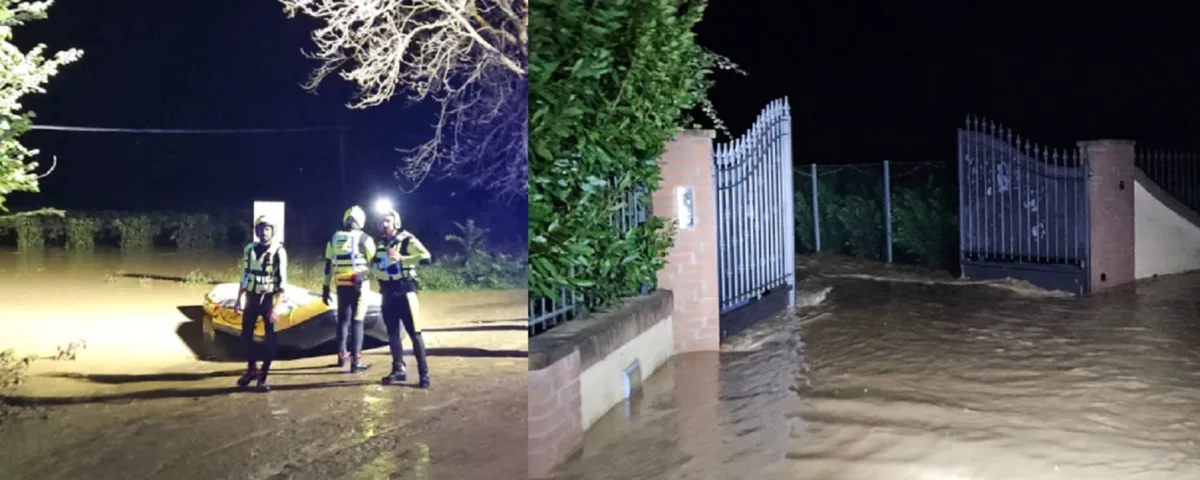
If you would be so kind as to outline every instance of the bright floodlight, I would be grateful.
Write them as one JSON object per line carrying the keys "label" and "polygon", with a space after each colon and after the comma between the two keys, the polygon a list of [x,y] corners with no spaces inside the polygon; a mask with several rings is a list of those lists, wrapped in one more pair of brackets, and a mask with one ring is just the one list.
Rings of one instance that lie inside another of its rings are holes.
{"label": "bright floodlight", "polygon": [[392,203],[389,199],[385,198],[381,198],[376,201],[375,205],[375,209],[377,213],[382,214],[392,211],[393,207]]}

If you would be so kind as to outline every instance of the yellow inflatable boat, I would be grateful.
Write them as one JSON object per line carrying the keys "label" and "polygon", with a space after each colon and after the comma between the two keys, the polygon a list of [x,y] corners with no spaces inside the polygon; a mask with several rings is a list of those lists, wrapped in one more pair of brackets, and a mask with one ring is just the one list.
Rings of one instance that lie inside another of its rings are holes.
{"label": "yellow inflatable boat", "polygon": [[[335,340],[337,331],[336,306],[336,294],[328,307],[321,301],[320,294],[292,285],[287,285],[281,302],[276,307],[277,318],[276,329],[279,347],[303,351],[313,349]],[[223,283],[215,286],[205,297],[202,305],[204,310],[203,329],[207,340],[215,340],[215,334],[219,332],[240,337],[242,318],[234,309],[239,283]],[[380,315],[381,296],[376,292],[364,292],[367,310],[364,325],[365,335],[387,343],[387,337]],[[262,342],[264,333],[264,318],[258,317],[254,332],[255,341]]]}

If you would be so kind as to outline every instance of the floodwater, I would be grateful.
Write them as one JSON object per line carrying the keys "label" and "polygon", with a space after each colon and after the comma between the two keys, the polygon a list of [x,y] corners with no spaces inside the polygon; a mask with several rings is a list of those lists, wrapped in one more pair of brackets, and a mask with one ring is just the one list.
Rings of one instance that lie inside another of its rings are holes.
{"label": "floodwater", "polygon": [[885,480],[1200,479],[1200,377],[1200,274],[1158,278],[1123,291],[1082,299],[1046,298],[983,285],[928,284],[844,278],[824,280],[832,288],[823,304],[766,321],[733,341],[720,353],[679,355],[645,382],[641,394],[614,409],[586,434],[584,450],[558,470],[559,479],[818,479]]}
{"label": "floodwater", "polygon": [[[105,250],[84,256],[53,252],[31,255],[0,250],[0,350],[12,348],[23,354],[53,357],[57,347],[82,340],[86,345],[73,361],[44,358],[33,362],[25,383],[0,394],[0,479],[122,479],[126,478],[251,479],[524,478],[526,474],[527,400],[526,291],[422,293],[422,319],[433,378],[431,390],[378,385],[389,363],[386,345],[369,350],[364,357],[375,366],[363,374],[350,374],[334,367],[332,352],[306,356],[290,355],[272,366],[272,393],[241,392],[231,387],[245,365],[236,355],[214,361],[198,361],[201,337],[197,308],[209,286],[179,281],[191,271],[225,272],[236,262],[236,254],[193,255],[176,253],[125,255]],[[236,346],[236,339],[221,337],[225,345]]]}

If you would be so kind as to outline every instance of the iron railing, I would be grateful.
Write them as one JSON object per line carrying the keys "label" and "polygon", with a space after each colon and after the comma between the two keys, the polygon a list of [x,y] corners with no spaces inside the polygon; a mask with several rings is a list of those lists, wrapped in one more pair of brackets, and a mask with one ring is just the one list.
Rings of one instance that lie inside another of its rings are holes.
{"label": "iron railing", "polygon": [[1135,155],[1135,164],[1146,176],[1150,180],[1166,193],[1194,211],[1200,211],[1200,166],[1196,153],[1176,150],[1162,150],[1137,148]]}
{"label": "iron railing", "polygon": [[[534,336],[558,325],[576,318],[583,313],[584,297],[579,292],[561,289],[555,298],[540,297],[530,292],[529,305],[529,335]],[[624,234],[645,223],[649,214],[648,193],[644,187],[638,186],[625,191],[622,206],[611,216],[610,223],[619,233]],[[638,292],[631,293],[647,294],[653,289],[653,285],[646,285]],[[571,276],[576,273],[571,271]]]}

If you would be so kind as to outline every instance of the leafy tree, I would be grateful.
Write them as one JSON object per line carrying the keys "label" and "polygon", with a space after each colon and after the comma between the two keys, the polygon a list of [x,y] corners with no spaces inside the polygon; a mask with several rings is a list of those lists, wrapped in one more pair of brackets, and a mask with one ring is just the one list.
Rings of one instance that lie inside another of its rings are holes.
{"label": "leafy tree", "polygon": [[14,192],[38,192],[38,180],[44,176],[36,173],[39,163],[29,160],[38,154],[37,149],[30,149],[19,143],[19,137],[30,129],[33,112],[24,111],[21,101],[26,95],[45,92],[43,85],[58,73],[59,68],[80,59],[83,51],[73,48],[55,53],[47,58],[45,45],[38,44],[27,52],[21,52],[12,42],[13,28],[33,20],[44,19],[53,1],[24,1],[0,0],[0,212],[7,211],[5,201],[8,195]]}
{"label": "leafy tree", "polygon": [[612,216],[626,207],[628,191],[643,191],[634,201],[644,207],[662,179],[658,161],[667,142],[692,121],[686,115],[698,106],[712,114],[707,95],[714,69],[733,65],[697,45],[693,31],[707,4],[705,0],[533,0],[531,6],[529,79],[530,135],[529,235],[532,270],[529,288],[537,295],[554,298],[561,289],[582,293],[593,308],[653,283],[673,239],[663,220],[655,217],[626,233],[613,226]]}
{"label": "leafy tree", "polygon": [[359,87],[358,98],[347,106],[357,109],[378,105],[403,92],[413,102],[432,100],[440,109],[431,138],[415,148],[400,150],[405,157],[397,173],[418,184],[430,175],[453,176],[507,198],[525,198],[527,180],[527,83],[528,5],[526,0],[281,0],[289,17],[300,13],[325,23],[311,34],[316,49],[306,55],[321,62],[303,87],[313,92],[329,74],[336,72]]}
{"label": "leafy tree", "polygon": [[445,236],[446,240],[459,244],[464,251],[465,260],[469,262],[475,255],[481,252],[486,253],[486,245],[488,229],[482,228],[477,226],[473,219],[468,219],[465,224],[457,222],[453,222],[461,234],[449,234]]}

